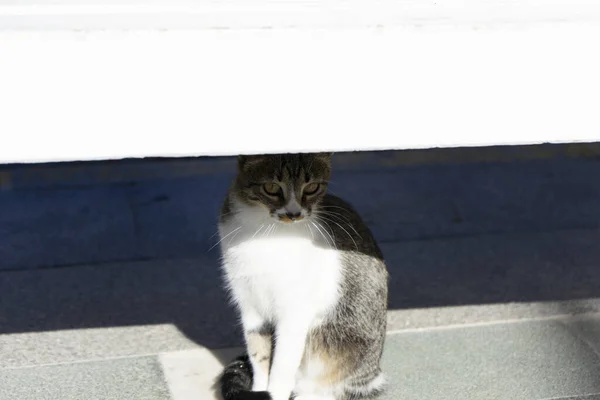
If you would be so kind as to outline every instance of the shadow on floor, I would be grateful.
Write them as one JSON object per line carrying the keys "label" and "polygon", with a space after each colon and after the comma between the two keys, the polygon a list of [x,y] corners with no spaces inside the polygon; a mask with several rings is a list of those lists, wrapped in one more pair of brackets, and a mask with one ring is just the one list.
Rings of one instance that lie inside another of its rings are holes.
{"label": "shadow on floor", "polygon": [[[213,243],[217,210],[231,178],[230,171],[194,176],[95,186],[12,190],[0,193],[0,317],[0,334],[88,328],[172,323],[198,344],[210,348],[228,347],[242,342],[234,313],[221,286],[217,249],[206,252]],[[335,175],[332,190],[355,205],[381,243],[390,273],[390,309],[592,298],[600,296],[600,179],[600,161],[594,158],[554,159],[488,163],[417,165],[378,164],[372,160],[362,165],[348,164]]]}

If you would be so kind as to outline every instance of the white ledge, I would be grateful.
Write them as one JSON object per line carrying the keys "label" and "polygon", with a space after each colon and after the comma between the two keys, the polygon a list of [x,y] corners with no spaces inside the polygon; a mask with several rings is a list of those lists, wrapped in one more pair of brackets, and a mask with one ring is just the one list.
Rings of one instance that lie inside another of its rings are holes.
{"label": "white ledge", "polygon": [[295,1],[205,2],[130,1],[126,2],[72,1],[56,5],[49,1],[0,1],[0,163],[111,159],[127,157],[217,155],[259,152],[417,148],[511,144],[600,141],[600,118],[597,95],[600,91],[600,54],[597,50],[600,33],[600,1],[536,0],[347,1],[303,2]]}
{"label": "white ledge", "polygon": [[0,29],[179,29],[224,28],[230,29],[251,28],[362,27],[426,24],[468,24],[476,26],[495,24],[516,24],[542,22],[588,22],[600,20],[600,3],[595,0],[332,0],[317,1],[263,0],[208,1],[128,0],[121,1],[111,0],[52,1],[34,0],[0,0]]}

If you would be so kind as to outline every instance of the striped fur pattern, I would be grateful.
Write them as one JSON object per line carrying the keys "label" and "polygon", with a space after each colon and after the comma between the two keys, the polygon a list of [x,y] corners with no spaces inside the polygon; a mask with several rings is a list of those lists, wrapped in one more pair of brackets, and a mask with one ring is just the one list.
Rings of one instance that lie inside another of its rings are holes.
{"label": "striped fur pattern", "polygon": [[388,276],[383,256],[370,231],[355,210],[345,201],[326,192],[331,172],[331,154],[240,155],[238,162],[238,174],[223,204],[219,227],[225,285],[238,310],[246,341],[247,354],[238,358],[226,367],[221,379],[221,390],[225,400],[261,399],[282,400],[347,400],[374,397],[384,389],[384,380],[380,364],[386,329],[387,289]]}

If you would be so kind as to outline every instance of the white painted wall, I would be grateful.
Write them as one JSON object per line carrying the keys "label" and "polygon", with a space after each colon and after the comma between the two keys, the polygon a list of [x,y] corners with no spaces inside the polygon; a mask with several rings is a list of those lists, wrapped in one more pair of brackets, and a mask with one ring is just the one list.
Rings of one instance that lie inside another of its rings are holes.
{"label": "white painted wall", "polygon": [[153,156],[211,155],[261,152],[409,148],[600,140],[600,3],[596,1],[475,0],[415,1],[313,1],[244,2],[90,1],[0,0],[0,162],[31,162]]}

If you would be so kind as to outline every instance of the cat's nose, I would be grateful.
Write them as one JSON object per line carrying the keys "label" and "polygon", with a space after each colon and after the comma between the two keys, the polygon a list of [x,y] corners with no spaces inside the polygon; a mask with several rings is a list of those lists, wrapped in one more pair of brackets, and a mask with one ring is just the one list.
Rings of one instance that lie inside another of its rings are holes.
{"label": "cat's nose", "polygon": [[301,217],[301,212],[294,212],[296,213],[291,212],[287,212],[286,215],[286,217],[293,221],[297,220],[298,219]]}

